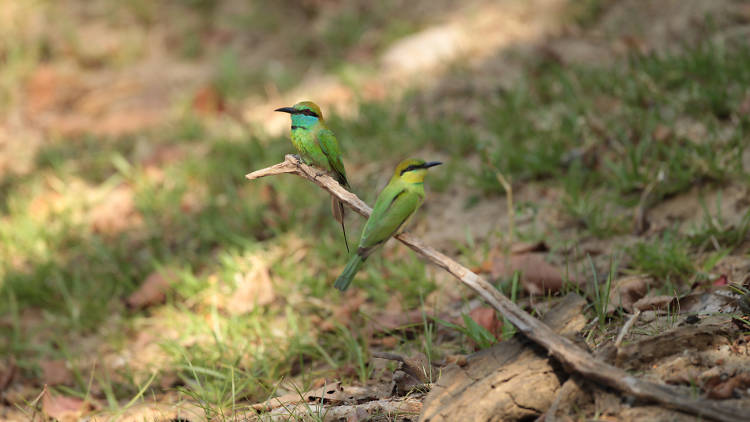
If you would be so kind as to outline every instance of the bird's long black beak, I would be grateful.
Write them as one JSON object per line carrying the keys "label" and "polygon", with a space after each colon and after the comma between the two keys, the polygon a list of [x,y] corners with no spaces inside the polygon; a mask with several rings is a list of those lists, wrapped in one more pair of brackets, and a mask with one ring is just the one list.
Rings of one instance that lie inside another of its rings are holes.
{"label": "bird's long black beak", "polygon": [[279,112],[283,112],[287,113],[292,114],[296,111],[293,107],[283,107],[281,108],[276,109],[273,111]]}
{"label": "bird's long black beak", "polygon": [[425,163],[422,167],[426,169],[432,167],[437,166],[443,164],[442,162],[436,161],[432,161],[434,162],[429,162]]}

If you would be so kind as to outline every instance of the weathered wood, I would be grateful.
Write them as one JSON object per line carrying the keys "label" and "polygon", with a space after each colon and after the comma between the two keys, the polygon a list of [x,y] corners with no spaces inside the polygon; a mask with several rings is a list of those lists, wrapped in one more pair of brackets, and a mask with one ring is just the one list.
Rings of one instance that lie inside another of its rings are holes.
{"label": "weathered wood", "polygon": [[278,422],[286,422],[292,420],[321,420],[325,422],[354,421],[383,420],[402,422],[412,421],[419,413],[422,407],[421,397],[418,395],[408,397],[397,397],[375,400],[357,404],[343,404],[334,406],[317,403],[308,403],[296,404],[278,408],[268,413],[247,419],[249,421]]}
{"label": "weathered wood", "polygon": [[586,390],[587,385],[579,376],[574,374],[563,383],[551,405],[543,416],[537,419],[537,421],[550,422],[556,422],[559,420],[569,420],[564,416],[567,416],[567,412],[576,407],[580,408],[586,403],[591,401],[591,392]]}
{"label": "weathered wood", "polygon": [[[445,270],[475,291],[493,307],[515,325],[522,334],[543,347],[569,371],[578,373],[584,378],[613,388],[642,400],[656,402],[664,406],[716,420],[725,421],[743,420],[750,413],[750,409],[740,409],[716,401],[690,397],[679,392],[669,386],[639,379],[618,368],[594,358],[591,354],[575,345],[571,340],[557,334],[545,324],[525,312],[485,280],[447,256],[423,243],[420,239],[408,233],[403,233],[395,237],[435,265]],[[287,155],[284,162],[246,175],[249,180],[280,174],[296,174],[310,180],[340,199],[356,212],[366,217],[370,214],[371,208],[356,196],[339,185],[336,181],[319,170],[306,165],[292,155]]]}
{"label": "weathered wood", "polygon": [[678,327],[667,331],[617,348],[614,358],[616,365],[624,369],[636,369],[662,358],[673,355],[678,355],[687,350],[696,351],[706,349],[718,343],[728,343],[727,338],[731,336],[733,332],[731,324],[725,323],[708,323],[703,325]]}
{"label": "weathered wood", "polygon": [[[426,398],[420,420],[434,422],[465,420],[470,421],[519,420],[542,415],[549,408],[561,386],[560,369],[548,357],[544,349],[519,336],[496,344],[492,347],[468,356],[466,365],[462,367],[453,364],[446,367]],[[582,312],[587,301],[578,295],[570,294],[544,316],[544,322],[550,325],[559,334],[574,334],[581,330],[586,322]]]}

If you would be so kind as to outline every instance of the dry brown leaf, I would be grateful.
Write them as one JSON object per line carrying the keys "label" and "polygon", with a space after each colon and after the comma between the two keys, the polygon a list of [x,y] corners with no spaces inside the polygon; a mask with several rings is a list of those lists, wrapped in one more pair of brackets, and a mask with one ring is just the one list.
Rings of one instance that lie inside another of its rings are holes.
{"label": "dry brown leaf", "polygon": [[246,314],[256,307],[270,304],[275,298],[275,294],[268,264],[261,257],[253,257],[251,270],[245,273],[236,273],[234,279],[236,288],[226,305],[227,311],[234,315]]}
{"label": "dry brown leaf", "polygon": [[92,228],[95,232],[103,234],[116,234],[132,227],[138,225],[142,222],[142,218],[135,206],[134,193],[131,187],[122,185],[113,190],[106,195],[101,202],[94,206],[89,213],[89,220]]}
{"label": "dry brown leaf", "polygon": [[83,400],[79,398],[63,396],[55,394],[48,390],[44,394],[42,401],[42,410],[44,414],[61,422],[74,421],[80,420],[81,416],[90,409],[89,404]]}
{"label": "dry brown leaf", "polygon": [[643,311],[650,310],[665,310],[669,309],[674,301],[674,296],[658,295],[660,296],[647,296],[640,299],[633,303],[632,308],[635,310],[639,310]]}
{"label": "dry brown leaf", "polygon": [[192,104],[193,109],[200,114],[207,115],[212,115],[220,113],[225,110],[225,103],[223,98],[213,85],[206,85],[199,90],[194,96]]}
{"label": "dry brown leaf", "polygon": [[522,254],[534,252],[547,252],[549,249],[544,241],[539,241],[535,242],[517,242],[512,245],[511,250],[511,254]]}
{"label": "dry brown leaf", "polygon": [[[720,283],[725,281],[728,283],[745,284],[746,281],[750,279],[750,258],[746,256],[730,255],[725,257],[712,269],[712,273],[722,275],[715,281],[714,285],[720,285]],[[721,280],[723,278],[726,280]]]}
{"label": "dry brown leaf", "polygon": [[59,83],[60,77],[57,71],[50,66],[38,66],[29,77],[26,89],[26,106],[29,114],[34,114],[54,106],[57,101],[59,96],[58,89],[61,88]]}
{"label": "dry brown leaf", "polygon": [[202,193],[198,191],[190,190],[191,191],[184,192],[180,200],[180,208],[183,213],[188,214],[194,214],[202,210],[205,203],[205,197]]}
{"label": "dry brown leaf", "polygon": [[645,296],[648,290],[649,286],[653,283],[653,279],[649,277],[641,275],[636,275],[632,276],[628,276],[615,280],[612,284],[609,295],[607,310],[608,313],[614,312],[618,307],[622,307],[626,312],[633,312],[633,306],[637,301]]}
{"label": "dry brown leaf", "polygon": [[495,309],[487,306],[481,306],[470,311],[469,315],[476,323],[484,328],[489,332],[494,335],[496,339],[500,339],[502,332],[502,323],[498,318]]}
{"label": "dry brown leaf", "polygon": [[179,403],[165,403],[146,402],[133,405],[125,410],[121,410],[110,417],[107,413],[101,414],[101,421],[115,420],[119,422],[170,421],[178,421],[191,422],[206,421],[205,413],[203,409],[193,404],[183,402]]}
{"label": "dry brown leaf", "polygon": [[386,336],[379,338],[372,338],[370,341],[370,345],[375,346],[380,346],[385,349],[393,349],[400,343],[400,338],[396,336]]}
{"label": "dry brown leaf", "polygon": [[[565,269],[554,266],[548,263],[545,259],[546,254],[537,252],[508,256],[497,256],[493,259],[490,273],[493,278],[506,277],[510,276],[516,271],[522,272],[521,281],[522,287],[530,294],[538,295],[543,294],[547,291],[559,291],[563,286],[566,273]],[[568,282],[577,283],[576,278],[569,275]]]}
{"label": "dry brown leaf", "polygon": [[40,362],[40,366],[42,370],[42,381],[44,384],[51,385],[70,384],[74,381],[72,372],[70,370],[67,366],[67,362],[64,360],[48,360]]}
{"label": "dry brown leaf", "polygon": [[423,315],[421,310],[418,309],[406,312],[385,312],[381,314],[373,316],[368,322],[364,332],[372,333],[384,331],[385,332],[403,328],[405,327],[422,324],[423,320]]}
{"label": "dry brown leaf", "polygon": [[443,365],[447,365],[453,363],[460,367],[466,366],[468,362],[467,360],[467,356],[465,355],[449,355],[447,356],[446,356],[443,362],[442,361]]}
{"label": "dry brown leaf", "polygon": [[127,305],[132,308],[143,308],[162,303],[166,300],[166,293],[172,281],[176,278],[176,274],[169,272],[159,272],[157,271],[150,274],[137,290],[130,295],[126,301]]}
{"label": "dry brown leaf", "polygon": [[183,160],[187,154],[186,148],[182,145],[157,145],[140,159],[141,165],[146,169],[154,167],[164,167],[170,164]]}
{"label": "dry brown leaf", "polygon": [[121,79],[105,86],[91,86],[81,97],[76,99],[74,107],[71,111],[75,114],[90,116],[101,116],[111,109],[115,107],[120,103],[125,102],[140,94],[145,88],[140,82],[132,80]]}
{"label": "dry brown leaf", "polygon": [[362,93],[364,98],[372,101],[381,100],[385,100],[387,93],[386,84],[381,79],[375,79],[364,82],[364,84],[360,89]]}
{"label": "dry brown leaf", "polygon": [[724,274],[722,274],[712,282],[713,287],[714,286],[725,286],[729,284],[728,277]]}
{"label": "dry brown leaf", "polygon": [[[392,397],[344,405],[333,405],[314,403],[303,403],[277,408],[265,415],[261,420],[283,421],[296,420],[318,420],[322,414],[325,422],[341,421],[352,422],[361,422],[387,419],[401,422],[416,420],[422,408],[421,397],[418,393],[407,397],[399,398]],[[383,417],[372,418],[383,415]]]}
{"label": "dry brown leaf", "polygon": [[157,125],[164,120],[163,110],[150,108],[136,109],[116,110],[112,111],[100,119],[93,119],[83,131],[99,135],[110,136],[120,136],[124,134],[140,131]]}
{"label": "dry brown leaf", "polygon": [[304,392],[291,392],[275,398],[272,398],[264,402],[253,404],[251,407],[257,411],[266,412],[279,407],[285,407],[291,404],[306,402],[310,403],[315,402],[325,402],[333,404],[342,404],[348,402],[358,402],[369,400],[377,399],[375,392],[370,388],[354,386],[345,386],[340,382],[335,382]]}
{"label": "dry brown leaf", "polygon": [[33,199],[29,205],[28,210],[31,216],[41,220],[64,209],[65,203],[65,197],[58,192],[50,191],[45,191]]}
{"label": "dry brown leaf", "polygon": [[629,51],[630,50],[640,54],[647,54],[650,48],[646,42],[642,39],[634,35],[630,34],[626,34],[621,37],[621,41]]}
{"label": "dry brown leaf", "polygon": [[493,265],[493,261],[491,257],[480,264],[481,265],[471,267],[470,269],[471,271],[479,274],[483,273],[487,274],[491,273]]}
{"label": "dry brown leaf", "polygon": [[652,133],[652,137],[658,142],[662,142],[666,140],[672,136],[672,129],[662,124],[656,126]]}
{"label": "dry brown leaf", "polygon": [[329,383],[327,379],[324,377],[318,377],[311,383],[310,388],[313,389],[321,388],[322,387]]}
{"label": "dry brown leaf", "polygon": [[26,111],[31,118],[35,117],[42,113],[67,104],[78,96],[82,87],[81,82],[74,72],[66,71],[47,65],[40,65],[33,71],[28,80],[26,87]]}
{"label": "dry brown leaf", "polygon": [[364,303],[367,301],[367,295],[360,289],[353,290],[349,290],[345,295],[346,299],[344,303],[333,310],[333,314],[320,325],[320,328],[325,331],[330,331],[336,329],[336,324],[342,324],[346,326],[351,322],[352,316],[356,314]]}
{"label": "dry brown leaf", "polygon": [[[517,242],[512,245],[510,249],[510,255],[521,255],[534,252],[544,252],[548,251],[548,246],[542,241],[537,242]],[[471,268],[472,271],[478,273],[488,273],[492,274],[493,269],[496,260],[501,259],[505,256],[505,252],[499,247],[495,247],[489,254],[488,259],[482,262],[479,266]]]}
{"label": "dry brown leaf", "polygon": [[[389,298],[389,300],[384,307],[377,308],[367,322],[364,332],[372,334],[379,332],[386,332],[422,323],[423,321],[423,311],[420,309],[415,309],[408,311],[403,310],[403,298],[400,293],[396,293]],[[366,295],[361,298],[366,300]]]}

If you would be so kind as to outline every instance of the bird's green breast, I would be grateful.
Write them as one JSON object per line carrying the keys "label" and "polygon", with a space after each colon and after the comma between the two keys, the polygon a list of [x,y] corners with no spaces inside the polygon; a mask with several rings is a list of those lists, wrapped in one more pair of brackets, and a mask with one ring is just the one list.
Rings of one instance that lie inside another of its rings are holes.
{"label": "bird's green breast", "polygon": [[424,190],[422,186],[404,182],[399,178],[393,178],[380,194],[377,199],[373,211],[364,228],[360,241],[359,248],[371,248],[383,242],[405,226],[410,218],[423,202]]}
{"label": "bird's green breast", "polygon": [[316,139],[318,128],[314,127],[310,128],[302,127],[297,127],[292,129],[291,136],[291,141],[303,160],[307,163],[328,171],[330,171],[331,167],[326,156],[321,149]]}

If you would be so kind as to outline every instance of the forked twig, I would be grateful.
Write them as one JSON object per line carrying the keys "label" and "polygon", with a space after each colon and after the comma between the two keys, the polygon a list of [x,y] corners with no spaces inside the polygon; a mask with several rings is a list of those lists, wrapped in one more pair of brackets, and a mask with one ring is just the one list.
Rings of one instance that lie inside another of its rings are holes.
{"label": "forked twig", "polygon": [[[576,372],[588,380],[593,381],[646,401],[659,403],[666,407],[720,421],[732,421],[741,420],[750,413],[750,409],[740,409],[711,400],[692,398],[679,392],[672,387],[643,380],[629,374],[623,370],[598,360],[577,346],[570,340],[556,333],[546,325],[521,309],[485,280],[447,256],[428,246],[416,237],[408,233],[396,235],[397,239],[417,252],[434,264],[444,269],[476,292],[514,325],[527,337],[544,348],[570,372]],[[284,162],[251,173],[245,176],[251,180],[279,174],[295,174],[310,180],[341,200],[358,213],[366,217],[370,214],[371,208],[356,196],[339,185],[334,179],[299,161],[295,156],[287,155]]]}

